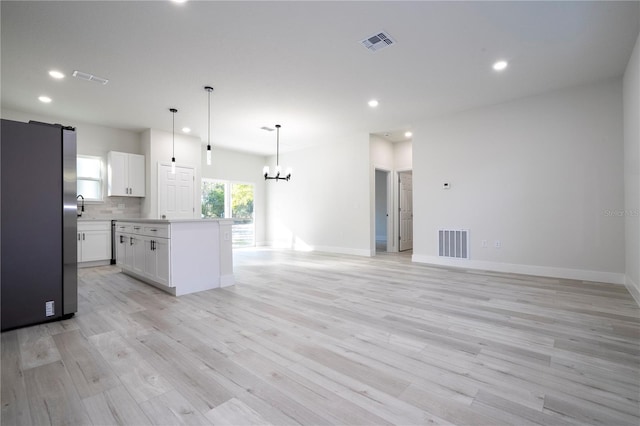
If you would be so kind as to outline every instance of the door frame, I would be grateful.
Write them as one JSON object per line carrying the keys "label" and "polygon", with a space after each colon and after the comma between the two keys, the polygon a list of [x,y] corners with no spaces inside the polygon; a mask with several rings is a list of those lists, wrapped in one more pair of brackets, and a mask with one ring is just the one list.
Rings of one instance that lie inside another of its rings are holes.
{"label": "door frame", "polygon": [[376,205],[377,183],[376,172],[380,171],[386,174],[386,208],[387,212],[386,223],[386,240],[387,242],[386,251],[391,252],[395,251],[394,229],[393,198],[393,171],[387,168],[374,166],[374,197],[373,232],[373,253],[377,252],[376,212],[375,203]]}
{"label": "door frame", "polygon": [[375,256],[376,252],[376,234],[375,217],[376,171],[381,171],[387,173],[387,209],[388,213],[387,222],[387,252],[397,252],[397,246],[395,238],[396,233],[394,224],[395,217],[394,190],[395,192],[393,180],[395,175],[391,168],[374,164],[371,168],[371,180],[370,217],[370,250],[371,256]]}

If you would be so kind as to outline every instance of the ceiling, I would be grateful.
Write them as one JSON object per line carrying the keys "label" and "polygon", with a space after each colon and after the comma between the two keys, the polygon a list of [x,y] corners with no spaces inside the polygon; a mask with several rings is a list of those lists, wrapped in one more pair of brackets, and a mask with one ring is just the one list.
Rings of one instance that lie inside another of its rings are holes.
{"label": "ceiling", "polygon": [[[192,128],[192,134],[207,142],[207,85],[213,85],[211,145],[266,155],[275,151],[275,133],[259,129],[282,124],[280,139],[282,151],[302,148],[361,133],[376,133],[392,141],[405,140],[404,132],[426,118],[570,86],[619,76],[623,73],[638,34],[640,17],[639,2],[463,2],[343,1],[253,2],[189,1],[180,5],[170,1],[107,1],[61,2],[1,1],[1,58],[2,108],[56,117],[64,124],[84,122],[131,130],[151,128],[172,131],[171,106],[178,109],[175,119],[177,133],[184,125]],[[395,39],[395,44],[374,53],[366,49],[359,42],[382,30]],[[70,76],[75,69],[109,79],[105,86]],[[499,58],[510,62],[505,72],[495,72],[491,66]],[[53,68],[67,75],[56,81],[47,74]],[[37,101],[41,94],[54,99],[49,105]],[[380,101],[378,108],[370,108],[366,102],[374,98]]]}

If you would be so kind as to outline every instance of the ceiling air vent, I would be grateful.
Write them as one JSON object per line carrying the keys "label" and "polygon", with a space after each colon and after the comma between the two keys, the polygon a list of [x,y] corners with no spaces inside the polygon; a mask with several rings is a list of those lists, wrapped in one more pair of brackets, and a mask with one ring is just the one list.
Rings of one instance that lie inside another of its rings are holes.
{"label": "ceiling air vent", "polygon": [[389,34],[381,31],[365,39],[360,42],[364,47],[373,52],[375,52],[389,46],[396,44]]}
{"label": "ceiling air vent", "polygon": [[80,72],[82,71],[75,70],[72,75],[72,76],[83,80],[96,82],[104,85],[108,83],[109,80],[104,78],[99,77],[88,73]]}

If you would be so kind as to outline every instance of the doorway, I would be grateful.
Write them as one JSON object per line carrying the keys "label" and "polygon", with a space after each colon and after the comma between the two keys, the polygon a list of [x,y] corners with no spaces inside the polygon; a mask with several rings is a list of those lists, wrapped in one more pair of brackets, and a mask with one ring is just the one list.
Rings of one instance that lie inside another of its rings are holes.
{"label": "doorway", "polygon": [[392,236],[390,236],[390,214],[389,199],[390,187],[389,182],[390,172],[385,170],[375,169],[375,246],[376,252],[382,252],[391,251],[389,242],[392,242]]}
{"label": "doorway", "polygon": [[398,172],[399,184],[399,242],[399,251],[405,251],[412,250],[413,246],[413,220],[412,185],[412,171]]}

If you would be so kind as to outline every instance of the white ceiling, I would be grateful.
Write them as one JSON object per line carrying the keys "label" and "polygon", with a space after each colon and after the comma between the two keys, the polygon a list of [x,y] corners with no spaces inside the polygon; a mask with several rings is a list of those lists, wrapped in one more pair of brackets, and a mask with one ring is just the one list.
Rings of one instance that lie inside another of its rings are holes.
{"label": "white ceiling", "polygon": [[[171,107],[177,108],[176,129],[188,126],[207,143],[207,93],[203,87],[212,84],[212,145],[264,154],[274,153],[275,134],[259,128],[280,123],[282,150],[297,149],[355,133],[388,133],[391,140],[402,140],[404,131],[425,118],[560,88],[622,75],[638,34],[640,15],[639,2],[405,2],[401,1],[239,2],[190,1],[180,5],[169,1],[1,2],[1,58],[2,108],[60,117],[62,123],[86,122],[133,130],[153,128],[171,131]],[[372,54],[358,43],[381,29],[396,39],[396,44]],[[70,77],[75,69],[109,79],[107,86]],[[490,67],[497,58],[510,61],[507,70],[498,74]],[[66,78],[58,82],[47,75],[50,68],[65,72]],[[371,97],[381,101],[376,110],[366,106]],[[46,105],[36,100],[44,93],[54,100]]]}

